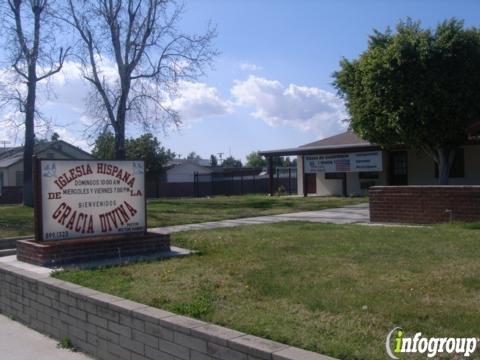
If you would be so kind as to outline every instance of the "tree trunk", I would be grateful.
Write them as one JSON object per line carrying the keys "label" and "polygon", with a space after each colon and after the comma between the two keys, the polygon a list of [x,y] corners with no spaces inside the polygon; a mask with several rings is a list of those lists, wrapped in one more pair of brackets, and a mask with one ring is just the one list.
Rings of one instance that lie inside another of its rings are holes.
{"label": "tree trunk", "polygon": [[127,101],[130,88],[130,83],[127,79],[127,75],[121,75],[122,89],[122,93],[119,100],[117,114],[115,132],[115,154],[116,160],[125,160],[126,156],[125,147],[125,126],[127,107]]}
{"label": "tree trunk", "polygon": [[[30,79],[27,86],[27,98],[25,106],[25,133],[23,163],[23,205],[33,207],[33,178],[32,173],[34,146],[35,139],[34,132],[35,101],[36,83],[35,75],[30,75]],[[35,69],[29,69],[29,72],[33,71],[35,74]]]}
{"label": "tree trunk", "polygon": [[439,185],[449,185],[449,175],[451,166],[453,162],[454,151],[446,148],[442,148],[437,150],[438,155],[438,159],[437,164],[438,164],[439,174],[438,179]]}
{"label": "tree trunk", "polygon": [[126,156],[125,149],[125,127],[124,123],[122,124],[118,124],[115,134],[115,159],[118,160],[125,160]]}

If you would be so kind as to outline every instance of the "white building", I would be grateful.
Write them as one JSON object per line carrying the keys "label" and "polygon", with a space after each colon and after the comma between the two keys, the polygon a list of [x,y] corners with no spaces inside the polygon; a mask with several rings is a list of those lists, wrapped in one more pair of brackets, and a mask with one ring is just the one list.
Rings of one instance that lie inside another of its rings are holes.
{"label": "white building", "polygon": [[[383,150],[377,145],[368,142],[360,138],[351,131],[346,132],[295,148],[265,151],[260,153],[267,157],[297,155],[297,168],[298,194],[334,195],[338,196],[361,195],[366,195],[369,187],[376,185],[433,185],[438,184],[438,170],[432,158],[428,156],[401,146],[389,151]],[[480,141],[473,139],[456,152],[455,160],[450,172],[450,185],[480,185]]]}
{"label": "white building", "polygon": [[165,176],[164,181],[168,183],[194,183],[194,174],[197,173],[200,175],[210,175],[213,171],[208,160],[200,159],[196,160],[184,159],[176,159],[169,161],[165,169]]}

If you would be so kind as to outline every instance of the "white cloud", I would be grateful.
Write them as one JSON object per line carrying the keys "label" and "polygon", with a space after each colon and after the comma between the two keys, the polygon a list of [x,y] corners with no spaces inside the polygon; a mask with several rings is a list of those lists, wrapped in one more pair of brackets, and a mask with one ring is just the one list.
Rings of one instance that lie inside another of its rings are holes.
{"label": "white cloud", "polygon": [[258,71],[263,69],[262,67],[252,63],[241,63],[239,66],[242,71]]}
{"label": "white cloud", "polygon": [[309,87],[292,84],[285,86],[281,82],[251,75],[244,81],[236,81],[231,91],[237,105],[253,108],[252,116],[262,120],[271,126],[286,125],[292,126],[303,131],[315,131],[320,135],[328,135],[346,126],[341,122],[346,116],[343,102],[333,93],[314,87]]}
{"label": "white cloud", "polygon": [[[88,141],[82,140],[85,128],[92,124],[92,120],[89,115],[87,106],[88,96],[92,89],[91,85],[84,79],[81,65],[74,61],[65,61],[62,70],[45,81],[39,84],[37,94],[37,108],[48,120],[52,120],[52,131],[57,131],[63,140],[70,142],[84,149],[88,148]],[[203,83],[180,81],[176,98],[170,98],[165,94],[164,106],[170,106],[179,113],[187,128],[192,121],[198,121],[211,116],[227,114],[232,111],[233,105],[227,100],[221,98],[216,88]],[[116,82],[118,77],[115,66],[112,62],[103,60],[101,66],[100,75],[107,83],[112,84]],[[8,69],[0,69],[0,90],[14,90],[17,86],[14,78],[15,74]],[[15,132],[16,143],[22,142],[23,132],[20,128],[10,129],[0,131],[1,140],[12,137]],[[0,112],[0,121],[11,117],[20,118],[24,116],[16,112],[15,108],[11,107],[7,110]],[[19,88],[23,93],[26,86],[20,86]],[[17,122],[22,123],[21,119]]]}
{"label": "white cloud", "polygon": [[181,81],[179,89],[179,95],[174,99],[168,102],[169,104],[174,110],[179,112],[182,120],[186,122],[198,120],[217,115],[224,115],[230,113],[232,110],[232,103],[221,98],[218,93],[217,89],[204,83],[195,82]]}
{"label": "white cloud", "polygon": [[83,139],[79,137],[77,133],[72,132],[65,128],[55,127],[52,130],[57,133],[60,137],[60,139],[78,147],[86,151],[89,151],[91,147],[88,143],[86,139]]}

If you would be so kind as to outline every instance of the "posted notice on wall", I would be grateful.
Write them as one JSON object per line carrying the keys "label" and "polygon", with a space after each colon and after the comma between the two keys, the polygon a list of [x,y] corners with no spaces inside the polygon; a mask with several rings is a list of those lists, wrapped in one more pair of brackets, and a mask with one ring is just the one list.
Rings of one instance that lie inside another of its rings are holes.
{"label": "posted notice on wall", "polygon": [[340,172],[377,172],[383,170],[382,161],[382,151],[373,151],[371,152],[361,152],[341,154],[311,155],[305,156],[304,165],[305,163],[305,173],[310,173],[325,172],[329,173]]}
{"label": "posted notice on wall", "polygon": [[118,235],[130,233],[140,233],[146,231],[145,210],[145,188],[144,161],[93,161],[71,160],[40,160],[40,170],[41,205],[42,239],[46,241],[107,235]]}

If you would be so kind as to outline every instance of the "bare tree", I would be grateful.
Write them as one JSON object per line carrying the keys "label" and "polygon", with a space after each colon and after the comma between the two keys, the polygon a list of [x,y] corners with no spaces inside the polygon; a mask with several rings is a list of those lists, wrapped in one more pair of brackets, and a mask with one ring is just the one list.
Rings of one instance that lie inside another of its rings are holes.
{"label": "bare tree", "polygon": [[89,106],[96,120],[93,125],[96,130],[104,130],[106,126],[113,129],[115,136],[115,155],[117,159],[125,159],[125,127],[127,121],[135,121],[147,128],[155,124],[180,124],[179,114],[166,101],[176,93],[180,80],[193,79],[202,74],[205,66],[211,63],[217,52],[211,47],[211,43],[216,34],[215,29],[209,26],[204,34],[191,36],[181,33],[177,27],[183,8],[171,0],[68,0],[68,21],[77,31],[81,39],[82,47],[81,55],[85,79],[93,86],[94,90],[89,100]]}
{"label": "bare tree", "polygon": [[8,0],[3,6],[7,30],[9,61],[16,75],[16,83],[23,85],[10,90],[8,95],[3,94],[3,105],[15,102],[18,111],[25,114],[25,132],[23,161],[24,165],[23,170],[23,204],[33,206],[32,167],[32,158],[34,149],[35,135],[36,102],[37,84],[60,71],[70,49],[57,46],[54,35],[55,21],[52,10],[52,1],[44,0]]}

